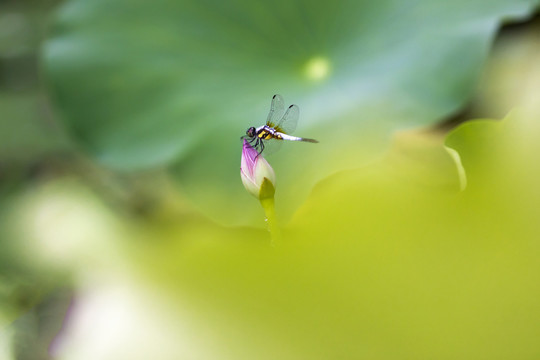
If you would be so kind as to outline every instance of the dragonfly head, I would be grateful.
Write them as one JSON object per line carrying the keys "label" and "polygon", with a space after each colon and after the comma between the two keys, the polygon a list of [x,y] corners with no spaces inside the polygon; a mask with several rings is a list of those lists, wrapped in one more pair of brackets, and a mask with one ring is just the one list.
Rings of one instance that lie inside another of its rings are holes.
{"label": "dragonfly head", "polygon": [[246,134],[248,137],[252,137],[256,136],[256,131],[255,127],[251,127],[247,129]]}

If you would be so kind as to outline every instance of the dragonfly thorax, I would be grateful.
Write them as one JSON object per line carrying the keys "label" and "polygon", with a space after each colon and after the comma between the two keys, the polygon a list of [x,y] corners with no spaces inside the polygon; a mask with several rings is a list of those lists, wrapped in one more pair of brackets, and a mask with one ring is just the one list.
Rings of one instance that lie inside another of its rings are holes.
{"label": "dragonfly thorax", "polygon": [[277,133],[275,129],[266,125],[264,125],[256,129],[256,136],[263,140],[268,140],[272,138],[276,138],[276,133]]}

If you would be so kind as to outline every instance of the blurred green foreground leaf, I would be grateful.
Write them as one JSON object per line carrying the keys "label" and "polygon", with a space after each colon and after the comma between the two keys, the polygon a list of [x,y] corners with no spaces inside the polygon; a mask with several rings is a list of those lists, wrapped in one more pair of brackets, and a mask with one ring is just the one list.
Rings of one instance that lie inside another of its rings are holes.
{"label": "blurred green foreground leaf", "polygon": [[201,211],[224,224],[250,223],[261,214],[248,210],[254,205],[240,185],[238,171],[241,143],[238,139],[247,127],[264,123],[272,94],[281,93],[288,103],[298,103],[302,110],[298,134],[320,139],[318,146],[292,144],[274,163],[281,187],[277,193],[277,204],[282,214],[289,215],[317,181],[336,171],[361,165],[381,148],[391,128],[431,124],[458,109],[469,97],[486,56],[492,37],[501,19],[527,16],[537,0],[463,0],[444,3],[418,1],[413,4],[392,0],[373,2],[358,1],[316,2],[306,1],[193,1],[71,0],[60,10],[53,37],[45,47],[44,64],[59,110],[72,133],[84,148],[104,164],[117,169],[129,170],[175,164],[174,171],[184,191]]}
{"label": "blurred green foreground leaf", "polygon": [[[538,223],[540,167],[533,161],[540,153],[536,140],[540,131],[537,122],[527,112],[514,112],[502,122],[482,120],[463,125],[450,134],[445,145],[458,151],[467,175],[467,187],[462,191],[455,161],[442,143],[423,133],[404,133],[397,137],[392,151],[381,162],[362,169],[341,172],[319,184],[284,233],[283,246],[271,248],[268,235],[254,229],[225,229],[196,218],[151,224],[144,228],[135,223],[124,241],[116,239],[98,269],[87,262],[79,269],[95,274],[80,284],[81,300],[62,338],[61,359],[72,360],[97,356],[93,349],[100,346],[100,358],[111,359],[156,356],[164,358],[233,359],[330,359],[342,358],[413,359],[454,359],[535,358],[540,353],[537,342],[540,333],[539,282],[540,228]],[[104,331],[112,320],[120,334],[113,336]],[[106,278],[96,282],[103,267],[109,269]],[[122,316],[116,312],[121,303]]]}

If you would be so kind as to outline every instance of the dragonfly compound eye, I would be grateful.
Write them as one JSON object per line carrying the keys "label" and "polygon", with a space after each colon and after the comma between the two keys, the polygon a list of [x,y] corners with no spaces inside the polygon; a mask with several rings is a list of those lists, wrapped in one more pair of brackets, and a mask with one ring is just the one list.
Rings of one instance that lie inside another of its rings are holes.
{"label": "dragonfly compound eye", "polygon": [[250,137],[254,137],[256,134],[255,128],[254,127],[250,127],[246,132],[246,134]]}

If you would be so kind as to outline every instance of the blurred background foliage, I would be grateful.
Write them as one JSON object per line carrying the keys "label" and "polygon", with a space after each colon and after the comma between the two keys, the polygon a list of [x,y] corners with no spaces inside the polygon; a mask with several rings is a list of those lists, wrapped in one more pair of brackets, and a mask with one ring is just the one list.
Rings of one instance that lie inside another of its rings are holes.
{"label": "blurred background foliage", "polygon": [[[540,18],[533,13],[538,1],[372,2],[339,2],[179,1],[0,1],[0,357],[8,359],[117,359],[178,358],[220,359],[449,358],[534,358],[539,356],[538,261],[538,148],[540,105]],[[318,138],[321,144],[288,144],[269,158],[278,177],[276,200],[284,228],[284,244],[271,247],[258,204],[242,189],[239,174],[241,143],[238,139],[248,126],[263,124],[274,92],[302,108],[297,135]]]}
{"label": "blurred background foliage", "polygon": [[0,124],[0,160],[3,167],[25,166],[37,162],[44,155],[51,154],[66,147],[68,142],[52,114],[44,89],[39,68],[40,48],[50,22],[50,14],[59,1],[1,1],[0,7],[0,106],[2,113],[2,120]]}
{"label": "blurred background foliage", "polygon": [[[264,122],[272,94],[281,92],[288,104],[297,103],[301,109],[298,135],[321,139],[319,146],[299,146],[295,144],[274,163],[284,185],[277,196],[278,207],[284,216],[290,215],[317,181],[333,172],[361,165],[370,160],[387,145],[389,132],[397,128],[431,124],[457,111],[471,95],[488,53],[489,47],[500,20],[524,18],[531,10],[534,1],[455,1],[443,5],[421,0],[413,4],[390,0],[380,2],[340,1],[331,4],[321,1],[245,2],[155,1],[151,3],[127,0],[103,1],[69,1],[60,11],[50,39],[44,48],[44,62],[54,98],[60,106],[62,118],[82,146],[103,164],[120,170],[153,168],[174,163],[174,173],[189,199],[202,212],[223,224],[252,224],[261,214],[244,210],[253,204],[237,181],[239,137],[249,127]],[[353,151],[360,143],[363,151]]]}

